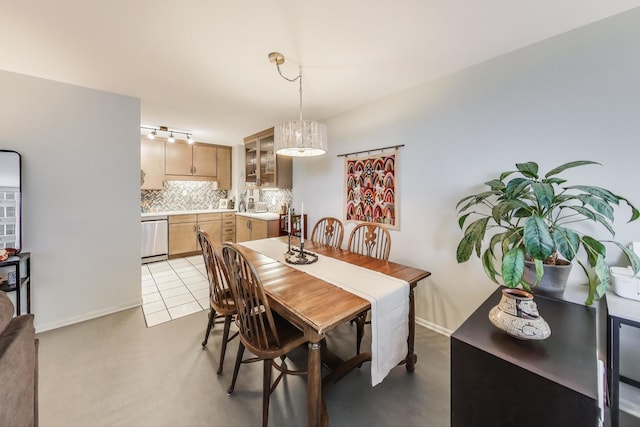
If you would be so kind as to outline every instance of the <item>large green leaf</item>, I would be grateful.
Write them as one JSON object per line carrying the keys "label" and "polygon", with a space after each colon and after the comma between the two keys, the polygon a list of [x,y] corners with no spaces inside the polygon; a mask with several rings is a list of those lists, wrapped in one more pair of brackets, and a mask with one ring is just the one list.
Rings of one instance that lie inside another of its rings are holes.
{"label": "large green leaf", "polygon": [[545,209],[549,209],[553,201],[555,195],[553,186],[550,184],[536,182],[532,184],[532,188],[535,195],[539,202]]}
{"label": "large green leaf", "polygon": [[610,203],[618,204],[621,198],[608,190],[600,187],[595,186],[575,185],[566,187],[568,189],[579,190],[592,195],[600,198]]}
{"label": "large green leaf", "polygon": [[486,274],[494,283],[499,283],[496,278],[497,272],[494,265],[494,256],[488,248],[482,255],[482,264]]}
{"label": "large green leaf", "polygon": [[556,227],[553,232],[553,238],[557,250],[563,257],[569,261],[573,260],[579,248],[580,242],[580,238],[578,234],[571,230],[561,227]]}
{"label": "large green leaf", "polygon": [[507,177],[512,174],[518,172],[516,171],[506,171],[502,173],[501,174],[499,178],[500,181],[504,180]]}
{"label": "large green leaf", "polygon": [[546,224],[541,217],[533,216],[526,220],[524,228],[524,244],[527,251],[532,258],[543,260],[550,256],[554,250],[554,242]]}
{"label": "large green leaf", "polygon": [[517,163],[516,166],[521,173],[525,176],[531,178],[537,179],[538,177],[538,165],[534,162],[528,162],[524,163]]}
{"label": "large green leaf", "polygon": [[486,227],[489,217],[485,217],[472,222],[466,229],[464,238],[460,241],[456,253],[458,262],[464,262],[469,259],[474,247],[478,247],[483,238],[486,230]]}
{"label": "large green leaf", "polygon": [[582,194],[577,196],[577,197],[581,202],[594,208],[598,212],[603,215],[611,221],[614,221],[613,209],[611,205],[605,201],[600,198],[594,196]]}
{"label": "large green leaf", "polygon": [[567,180],[556,177],[551,177],[553,178],[546,178],[542,180],[542,182],[550,184],[553,184],[560,185],[566,182],[566,181]]}
{"label": "large green leaf", "polygon": [[463,229],[464,223],[465,222],[467,218],[471,213],[468,213],[461,216],[458,221],[460,229]]}
{"label": "large green leaf", "polygon": [[475,244],[475,239],[473,235],[468,234],[464,236],[462,240],[459,243],[457,248],[456,253],[457,262],[460,263],[465,262],[469,260]]}
{"label": "large green leaf", "polygon": [[621,200],[625,201],[625,202],[632,210],[632,215],[629,221],[627,222],[631,222],[640,218],[640,210],[639,210],[631,203],[625,198],[620,196],[616,196]]}
{"label": "large green leaf", "polygon": [[601,164],[596,162],[590,161],[574,161],[572,162],[566,163],[555,168],[549,171],[545,176],[545,177],[549,177],[553,175],[555,175],[567,169],[580,166],[591,164],[599,164],[597,165]]}
{"label": "large green leaf", "polygon": [[508,222],[508,217],[512,215],[506,215],[511,211],[523,208],[528,209],[528,205],[520,200],[507,200],[499,203],[492,208],[492,217],[496,223],[500,224],[501,220],[504,220]]}
{"label": "large green leaf", "polygon": [[485,182],[485,185],[489,186],[492,190],[501,190],[505,189],[505,185],[502,181],[497,179],[495,179]]}
{"label": "large green leaf", "polygon": [[505,285],[512,288],[517,286],[522,280],[524,272],[524,261],[525,257],[524,252],[519,246],[510,250],[503,255],[502,264],[502,275]]}
{"label": "large green leaf", "polygon": [[514,178],[507,183],[506,188],[506,196],[511,198],[514,197],[519,197],[524,191],[530,185],[532,181],[528,179],[522,178]]}
{"label": "large green leaf", "polygon": [[596,264],[598,257],[606,258],[606,247],[601,243],[597,240],[589,236],[583,236],[581,240],[584,247],[587,253],[589,263],[593,268]]}
{"label": "large green leaf", "polygon": [[568,208],[576,211],[591,220],[596,221],[596,217],[595,213],[588,209],[580,206],[569,206]]}
{"label": "large green leaf", "polygon": [[634,251],[619,243],[614,241],[606,241],[612,243],[618,246],[623,252],[629,261],[634,272],[636,275],[640,270],[640,258]]}
{"label": "large green leaf", "polygon": [[599,255],[597,258],[595,266],[595,272],[598,279],[598,282],[596,286],[595,298],[598,299],[605,295],[610,283],[609,269],[605,261],[604,257]]}
{"label": "large green leaf", "polygon": [[[483,201],[492,196],[500,195],[501,193],[497,191],[486,191],[475,195],[468,196],[459,201],[456,206],[458,212],[462,212],[466,210],[470,207],[474,205],[482,203]],[[460,208],[460,205],[466,201],[468,201],[467,204]]]}

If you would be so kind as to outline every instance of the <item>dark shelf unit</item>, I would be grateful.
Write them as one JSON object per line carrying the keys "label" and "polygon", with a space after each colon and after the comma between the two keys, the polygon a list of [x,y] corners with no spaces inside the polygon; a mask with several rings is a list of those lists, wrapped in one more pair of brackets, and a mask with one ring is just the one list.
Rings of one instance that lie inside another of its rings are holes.
{"label": "dark shelf unit", "polygon": [[[279,236],[286,236],[288,233],[288,225],[287,221],[288,215],[286,214],[279,214]],[[292,219],[293,223],[292,226],[293,232],[293,236],[300,237],[301,215],[292,215]],[[307,231],[308,225],[307,214],[304,214],[304,238],[307,239],[308,237]]]}
{"label": "dark shelf unit", "polygon": [[[7,267],[15,267],[16,284],[10,285],[7,280],[0,283],[0,291],[9,292],[16,292],[16,314],[21,315],[21,301],[22,287],[26,287],[27,307],[27,313],[31,313],[31,300],[30,259],[30,252],[23,252],[11,257],[4,261],[0,262],[0,268]],[[21,263],[26,262],[26,272],[25,277],[21,277]],[[19,282],[20,286],[17,285]]]}
{"label": "dark shelf unit", "polygon": [[596,312],[594,308],[536,295],[535,300],[541,315],[549,324],[552,332],[550,337],[541,341],[518,340],[493,326],[488,319],[489,310],[499,302],[501,293],[499,288],[455,331],[451,338],[451,427],[476,425],[489,426],[598,426],[600,413],[598,395],[597,363]]}

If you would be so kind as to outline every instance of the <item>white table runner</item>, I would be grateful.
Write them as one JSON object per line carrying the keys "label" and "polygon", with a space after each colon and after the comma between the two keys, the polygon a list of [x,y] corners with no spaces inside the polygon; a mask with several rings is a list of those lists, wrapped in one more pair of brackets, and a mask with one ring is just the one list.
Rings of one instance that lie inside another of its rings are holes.
{"label": "white table runner", "polygon": [[409,283],[380,273],[319,254],[318,262],[307,265],[296,265],[285,263],[284,254],[287,250],[287,244],[276,238],[272,238],[239,243],[244,246],[341,288],[368,300],[371,306],[372,354],[371,368],[372,386],[378,385],[394,367],[406,357],[408,350],[407,340],[408,334],[409,298]]}

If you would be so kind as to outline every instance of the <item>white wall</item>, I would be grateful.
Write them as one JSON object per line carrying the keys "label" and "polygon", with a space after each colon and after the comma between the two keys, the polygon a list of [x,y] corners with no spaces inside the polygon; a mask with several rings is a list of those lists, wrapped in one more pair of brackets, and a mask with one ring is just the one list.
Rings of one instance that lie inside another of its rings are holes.
{"label": "white wall", "polygon": [[139,142],[140,104],[138,99],[7,72],[0,72],[0,147],[22,153],[23,195],[23,249],[32,253],[32,311],[35,315],[36,330],[41,331],[116,311],[140,304],[140,208],[139,175],[140,155]]}
{"label": "white wall", "polygon": [[[640,55],[640,9],[631,11],[536,44],[329,119],[330,152],[322,158],[296,159],[294,163],[294,207],[303,201],[311,224],[326,214],[342,218],[343,158],[336,158],[337,154],[405,143],[399,154],[400,231],[392,231],[391,260],[430,270],[433,276],[421,282],[416,295],[417,316],[438,327],[454,331],[496,287],[485,275],[478,259],[459,265],[455,257],[456,246],[463,234],[458,228],[455,206],[458,200],[481,189],[482,183],[513,167],[516,162],[537,161],[545,171],[565,162],[584,159],[601,162],[603,166],[577,169],[566,175],[576,184],[600,185],[628,198],[640,207]],[[630,211],[620,210],[616,239],[624,243],[640,239],[640,223],[625,224]],[[620,252],[611,247],[608,259],[613,262],[619,261]],[[583,278],[575,268],[571,278],[573,283],[582,282]]]}

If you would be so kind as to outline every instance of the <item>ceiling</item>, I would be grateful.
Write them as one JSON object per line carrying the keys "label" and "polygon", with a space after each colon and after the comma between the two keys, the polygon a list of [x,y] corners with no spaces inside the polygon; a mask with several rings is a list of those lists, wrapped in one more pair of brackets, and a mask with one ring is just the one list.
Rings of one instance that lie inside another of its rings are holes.
{"label": "ceiling", "polygon": [[0,0],[0,69],[141,98],[141,123],[194,132],[196,140],[222,144],[237,144],[246,136],[298,115],[298,85],[283,80],[266,57],[271,50],[285,54],[284,75],[296,77],[299,63],[304,66],[304,118],[321,120],[497,56],[640,5],[640,0],[457,0],[66,0]]}

